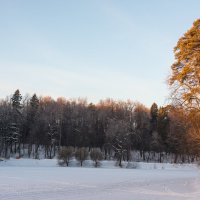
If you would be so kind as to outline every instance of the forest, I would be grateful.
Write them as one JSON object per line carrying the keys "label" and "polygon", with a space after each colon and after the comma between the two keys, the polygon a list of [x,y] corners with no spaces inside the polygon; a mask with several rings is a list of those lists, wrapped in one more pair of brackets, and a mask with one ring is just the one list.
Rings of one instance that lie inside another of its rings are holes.
{"label": "forest", "polygon": [[187,155],[194,156],[198,156],[198,144],[196,147],[189,134],[190,124],[188,124],[187,114],[183,109],[174,107],[170,105],[158,108],[157,104],[153,103],[150,109],[141,104],[130,101],[115,101],[111,99],[102,100],[97,104],[88,104],[85,99],[68,100],[63,98],[59,98],[55,100],[50,97],[44,97],[38,98],[36,94],[29,98],[22,98],[19,90],[16,90],[12,97],[6,100],[2,100],[0,104],[0,115],[1,119],[0,123],[0,140],[1,144],[0,149],[0,156],[8,157],[13,153],[18,153],[20,157],[23,153],[24,148],[28,148],[29,157],[34,152],[35,158],[37,158],[39,146],[45,147],[45,158],[52,158],[56,155],[56,151],[63,146],[98,148],[105,152],[105,156],[109,157],[112,150],[115,151],[116,155],[122,153],[126,160],[129,160],[129,154],[131,150],[138,150],[143,157],[145,152],[156,152],[162,154],[164,152],[183,156]]}

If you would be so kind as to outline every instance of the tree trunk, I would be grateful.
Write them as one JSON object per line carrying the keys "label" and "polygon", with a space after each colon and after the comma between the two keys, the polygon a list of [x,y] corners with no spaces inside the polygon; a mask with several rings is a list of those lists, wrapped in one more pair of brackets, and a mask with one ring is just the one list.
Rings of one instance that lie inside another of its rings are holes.
{"label": "tree trunk", "polygon": [[14,152],[16,155],[17,150],[16,143],[15,141],[14,148]]}
{"label": "tree trunk", "polygon": [[29,144],[28,147],[28,157],[30,158],[31,157],[32,149],[32,144]]}
{"label": "tree trunk", "polygon": [[175,154],[174,163],[177,163],[178,158],[178,154]]}
{"label": "tree trunk", "polygon": [[142,150],[143,160],[144,162],[146,160],[145,156],[145,152],[143,151]]}

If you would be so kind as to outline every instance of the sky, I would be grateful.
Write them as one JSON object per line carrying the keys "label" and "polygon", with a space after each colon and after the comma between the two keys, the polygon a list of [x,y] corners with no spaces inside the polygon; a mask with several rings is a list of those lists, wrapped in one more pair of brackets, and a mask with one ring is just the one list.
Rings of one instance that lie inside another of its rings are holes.
{"label": "sky", "polygon": [[149,107],[154,101],[161,106],[168,102],[169,94],[169,89],[166,82],[167,78],[170,74],[170,67],[174,61],[173,49],[179,39],[192,25],[193,21],[200,17],[200,0],[194,0],[74,0],[0,0],[0,99],[13,94],[16,89],[19,89],[22,95],[31,95],[35,93],[39,96],[51,96],[56,99],[61,96],[67,98],[87,98],[88,102],[97,103],[100,99],[111,98],[118,100],[127,100],[138,101]]}

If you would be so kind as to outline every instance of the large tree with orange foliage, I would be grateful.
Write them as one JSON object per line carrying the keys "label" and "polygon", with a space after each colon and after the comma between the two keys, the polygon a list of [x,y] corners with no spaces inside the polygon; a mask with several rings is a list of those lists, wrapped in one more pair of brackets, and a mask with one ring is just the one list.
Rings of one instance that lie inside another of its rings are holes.
{"label": "large tree with orange foliage", "polygon": [[176,62],[171,66],[172,73],[169,79],[169,83],[172,89],[172,93],[171,95],[173,102],[189,109],[196,109],[200,112],[200,19],[197,19],[193,24],[192,28],[189,29],[179,40],[174,50]]}

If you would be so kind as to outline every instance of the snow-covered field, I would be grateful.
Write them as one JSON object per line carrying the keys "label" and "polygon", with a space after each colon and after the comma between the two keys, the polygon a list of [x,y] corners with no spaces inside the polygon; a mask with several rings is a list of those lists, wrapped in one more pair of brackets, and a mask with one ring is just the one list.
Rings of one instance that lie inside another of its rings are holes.
{"label": "snow-covered field", "polygon": [[121,169],[114,167],[112,162],[103,162],[102,167],[100,168],[82,167],[58,167],[56,164],[56,160],[34,160],[22,159],[18,160],[12,159],[5,162],[4,161],[0,162],[0,200],[64,200],[119,200],[163,200],[174,199],[179,200],[192,199],[196,200],[200,199],[200,176],[199,169],[193,165],[152,164],[142,163],[138,164],[136,169]]}

